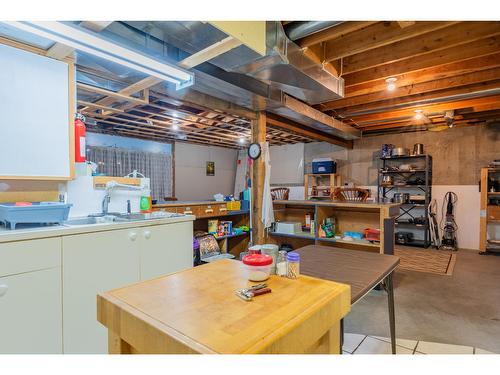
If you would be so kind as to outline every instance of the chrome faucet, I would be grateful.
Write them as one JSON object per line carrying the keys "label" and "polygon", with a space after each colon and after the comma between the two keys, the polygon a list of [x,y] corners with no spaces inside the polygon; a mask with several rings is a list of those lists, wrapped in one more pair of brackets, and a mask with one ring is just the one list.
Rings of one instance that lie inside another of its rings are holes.
{"label": "chrome faucet", "polygon": [[103,216],[107,215],[108,213],[108,206],[111,199],[111,190],[106,190],[106,193],[103,199],[102,204],[102,212]]}

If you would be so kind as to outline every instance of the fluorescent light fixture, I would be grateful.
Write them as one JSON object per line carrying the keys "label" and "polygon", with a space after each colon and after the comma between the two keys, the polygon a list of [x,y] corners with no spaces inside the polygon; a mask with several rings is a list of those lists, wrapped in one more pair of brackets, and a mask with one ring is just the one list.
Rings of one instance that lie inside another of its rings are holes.
{"label": "fluorescent light fixture", "polygon": [[396,79],[398,78],[392,77],[386,79],[387,87],[388,90],[390,91],[394,91],[396,88],[396,84],[394,83],[398,80]]}
{"label": "fluorescent light fixture", "polygon": [[186,70],[171,64],[154,59],[142,54],[121,46],[111,41],[106,39],[94,32],[60,22],[54,21],[30,22],[21,21],[23,22],[2,22],[24,31],[46,38],[100,58],[105,59],[129,68],[176,84],[176,89],[181,89],[192,85],[194,80],[194,74]]}

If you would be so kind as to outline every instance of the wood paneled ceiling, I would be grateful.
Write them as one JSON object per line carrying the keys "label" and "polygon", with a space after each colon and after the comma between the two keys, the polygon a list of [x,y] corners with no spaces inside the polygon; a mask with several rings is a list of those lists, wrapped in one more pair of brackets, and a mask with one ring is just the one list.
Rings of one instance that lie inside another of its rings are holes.
{"label": "wood paneled ceiling", "polygon": [[[500,22],[458,22],[454,21],[378,22],[351,21],[339,24],[295,41],[327,69],[345,80],[345,98],[317,105],[318,109],[362,130],[364,135],[417,130],[425,130],[446,125],[444,115],[445,111],[453,111],[454,124],[458,126],[479,124],[500,119]],[[416,109],[422,110],[428,119],[424,122],[415,118]],[[396,78],[394,91],[388,91],[386,79]]]}

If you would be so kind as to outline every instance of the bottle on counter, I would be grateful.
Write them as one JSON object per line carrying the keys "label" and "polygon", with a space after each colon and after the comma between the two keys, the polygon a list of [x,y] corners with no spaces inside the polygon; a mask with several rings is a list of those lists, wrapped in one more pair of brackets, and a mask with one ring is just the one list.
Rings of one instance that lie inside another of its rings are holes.
{"label": "bottle on counter", "polygon": [[296,279],[299,277],[300,273],[300,256],[298,253],[294,252],[289,252],[287,255],[287,277],[291,279]]}
{"label": "bottle on counter", "polygon": [[285,277],[287,276],[287,252],[284,250],[282,250],[278,252],[278,256],[276,264],[276,273],[278,276]]}

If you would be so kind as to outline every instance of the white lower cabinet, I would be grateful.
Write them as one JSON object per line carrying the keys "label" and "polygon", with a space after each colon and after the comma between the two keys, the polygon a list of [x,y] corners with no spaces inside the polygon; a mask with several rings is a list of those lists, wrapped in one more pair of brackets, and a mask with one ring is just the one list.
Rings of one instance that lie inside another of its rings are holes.
{"label": "white lower cabinet", "polygon": [[141,237],[139,242],[140,248],[140,272],[141,280],[147,280],[189,268],[193,266],[192,237],[192,222],[183,222],[166,225],[160,225],[141,228]]}
{"label": "white lower cabinet", "polygon": [[136,282],[161,276],[192,267],[192,233],[193,223],[187,222],[147,226],[122,230],[116,230],[63,237],[63,317],[64,353],[107,353],[107,330],[97,320],[96,296],[98,293],[125,286]]}
{"label": "white lower cabinet", "polygon": [[62,320],[61,297],[61,267],[52,268],[8,276],[0,277],[0,354],[47,354],[62,353]]}
{"label": "white lower cabinet", "polygon": [[96,295],[102,292],[131,284],[139,281],[139,255],[136,244],[139,235],[136,230],[126,229],[67,236],[63,237],[63,319],[64,353],[107,353],[107,330],[97,320]]}

